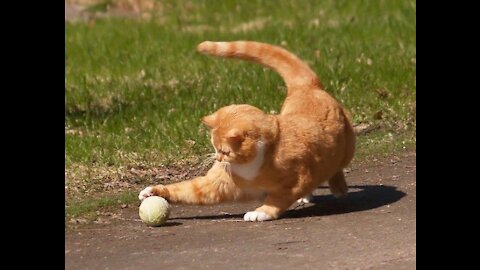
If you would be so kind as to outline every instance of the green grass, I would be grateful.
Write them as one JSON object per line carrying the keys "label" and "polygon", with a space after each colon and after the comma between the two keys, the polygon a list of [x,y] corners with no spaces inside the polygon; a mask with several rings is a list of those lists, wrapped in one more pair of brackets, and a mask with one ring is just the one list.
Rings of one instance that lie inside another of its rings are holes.
{"label": "green grass", "polygon": [[112,207],[117,205],[121,203],[124,204],[133,203],[138,201],[138,196],[137,192],[130,191],[126,191],[119,194],[108,196],[96,198],[90,198],[86,200],[73,201],[68,203],[65,208],[67,217],[76,217],[81,216],[86,213],[90,213],[102,208]]}
{"label": "green grass", "polygon": [[90,222],[96,219],[98,210],[108,211],[109,209],[113,209],[118,206],[122,204],[130,204],[130,208],[134,203],[138,202],[138,192],[134,191],[124,191],[117,194],[111,194],[107,196],[100,196],[88,198],[84,198],[70,201],[65,204],[65,231],[70,227],[68,223],[69,220],[80,217],[86,220],[86,222]]}
{"label": "green grass", "polygon": [[[414,142],[416,94],[416,2],[399,0],[371,1],[342,1],[336,0],[314,1],[199,1],[171,0],[162,2],[163,9],[150,20],[113,18],[97,20],[93,23],[74,23],[65,25],[65,167],[68,175],[74,175],[77,168],[105,167],[114,168],[139,164],[146,167],[175,163],[188,158],[201,157],[212,151],[206,130],[199,119],[223,106],[235,103],[248,103],[267,111],[278,111],[285,97],[285,87],[278,74],[254,64],[238,61],[216,59],[196,53],[195,46],[205,40],[255,40],[283,46],[305,60],[317,73],[328,91],[340,101],[352,112],[355,123],[368,123],[381,126],[381,130],[362,140],[374,142],[358,145],[371,150],[365,152],[388,152],[402,145],[398,140],[388,140],[388,132]],[[66,177],[66,186],[86,185],[95,175],[80,173],[78,177]],[[115,174],[104,178],[115,179]]]}

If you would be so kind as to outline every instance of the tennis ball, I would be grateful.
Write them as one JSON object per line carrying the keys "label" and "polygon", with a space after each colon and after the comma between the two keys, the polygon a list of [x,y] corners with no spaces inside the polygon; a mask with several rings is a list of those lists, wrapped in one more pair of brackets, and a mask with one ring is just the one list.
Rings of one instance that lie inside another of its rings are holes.
{"label": "tennis ball", "polygon": [[168,202],[164,198],[157,196],[150,196],[143,200],[139,208],[139,215],[141,219],[146,225],[151,226],[160,226],[164,224],[168,219],[170,210]]}

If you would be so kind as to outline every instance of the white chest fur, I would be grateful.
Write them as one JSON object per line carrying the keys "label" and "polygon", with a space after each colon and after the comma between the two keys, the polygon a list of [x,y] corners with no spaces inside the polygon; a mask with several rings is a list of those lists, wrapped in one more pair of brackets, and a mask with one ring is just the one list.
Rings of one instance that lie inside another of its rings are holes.
{"label": "white chest fur", "polygon": [[257,153],[254,159],[247,163],[241,164],[231,164],[231,169],[234,174],[239,176],[245,179],[246,180],[252,180],[257,177],[261,167],[263,164],[265,153],[265,146],[264,142],[260,141],[257,144]]}

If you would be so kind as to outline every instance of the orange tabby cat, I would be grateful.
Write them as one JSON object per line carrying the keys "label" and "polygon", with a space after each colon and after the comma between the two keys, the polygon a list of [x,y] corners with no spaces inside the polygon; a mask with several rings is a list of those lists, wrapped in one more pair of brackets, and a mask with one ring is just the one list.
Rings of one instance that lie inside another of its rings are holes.
{"label": "orange tabby cat", "polygon": [[287,96],[280,113],[276,115],[267,114],[255,107],[248,105],[234,105],[223,107],[214,113],[203,118],[203,123],[211,129],[211,140],[216,152],[216,162],[205,176],[173,184],[148,187],[139,193],[140,200],[153,195],[161,196],[173,203],[200,204],[215,204],[223,202],[256,199],[263,199],[263,205],[255,210],[244,214],[245,221],[260,221],[276,219],[297,200],[308,195],[322,182],[328,181],[331,192],[338,197],[347,194],[347,186],[342,169],[347,166],[353,157],[355,145],[355,137],[348,112],[333,98],[326,92],[316,75],[310,68],[294,55],[282,48],[262,43],[245,41],[227,42],[213,42],[207,41],[198,45],[197,50],[202,53],[223,57],[236,58],[253,61],[274,69],[282,76],[288,88]]}

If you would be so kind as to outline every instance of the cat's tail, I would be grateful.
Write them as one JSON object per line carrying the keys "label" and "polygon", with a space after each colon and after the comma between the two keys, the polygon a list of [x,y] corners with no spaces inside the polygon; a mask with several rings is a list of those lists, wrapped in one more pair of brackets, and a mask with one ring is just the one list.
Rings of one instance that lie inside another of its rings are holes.
{"label": "cat's tail", "polygon": [[295,55],[280,47],[275,46],[263,43],[248,41],[220,42],[204,41],[197,46],[197,50],[202,53],[221,57],[242,59],[262,64],[273,69],[281,75],[287,86],[288,90],[288,95],[300,89],[323,88],[322,84],[315,73],[303,62]]}

